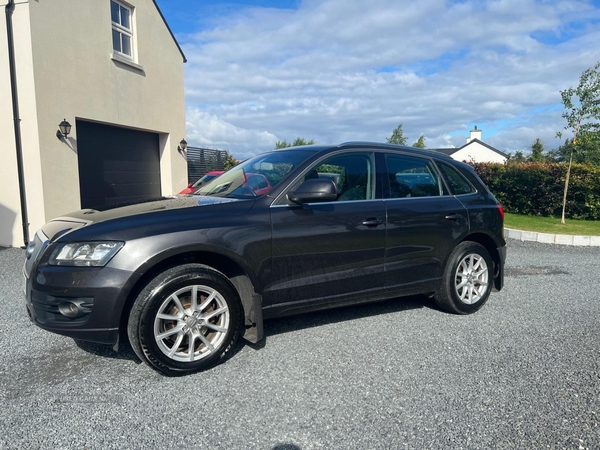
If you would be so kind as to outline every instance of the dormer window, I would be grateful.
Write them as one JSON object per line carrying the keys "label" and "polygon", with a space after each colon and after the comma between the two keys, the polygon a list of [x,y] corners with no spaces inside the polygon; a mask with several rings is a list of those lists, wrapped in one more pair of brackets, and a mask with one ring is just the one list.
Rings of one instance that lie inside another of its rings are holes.
{"label": "dormer window", "polygon": [[113,43],[113,50],[117,55],[124,56],[132,60],[134,59],[133,50],[133,36],[132,15],[133,9],[129,6],[117,1],[111,0],[112,41]]}

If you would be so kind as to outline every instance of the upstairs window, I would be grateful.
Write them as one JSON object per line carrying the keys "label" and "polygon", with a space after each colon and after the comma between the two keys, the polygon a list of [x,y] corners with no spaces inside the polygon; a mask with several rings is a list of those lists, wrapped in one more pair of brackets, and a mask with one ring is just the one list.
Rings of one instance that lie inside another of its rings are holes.
{"label": "upstairs window", "polygon": [[133,60],[133,38],[132,15],[132,8],[122,3],[112,0],[111,1],[111,10],[112,32],[113,51],[117,54]]}

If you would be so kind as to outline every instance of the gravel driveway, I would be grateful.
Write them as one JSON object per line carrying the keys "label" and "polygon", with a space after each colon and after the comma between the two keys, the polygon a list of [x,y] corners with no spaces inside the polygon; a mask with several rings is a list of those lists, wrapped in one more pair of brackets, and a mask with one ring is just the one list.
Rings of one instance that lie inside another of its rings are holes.
{"label": "gravel driveway", "polygon": [[510,240],[505,290],[493,294],[486,306],[474,316],[456,316],[439,311],[428,298],[416,297],[270,321],[265,324],[266,341],[261,348],[240,343],[232,359],[209,371],[181,378],[164,378],[136,360],[130,351],[113,352],[110,347],[78,342],[40,330],[28,321],[23,302],[21,272],[24,250],[0,248],[0,307],[5,313],[0,319],[0,401],[0,448],[15,449],[51,448],[88,449],[159,448],[268,449],[509,448],[600,449],[600,248],[556,246]]}

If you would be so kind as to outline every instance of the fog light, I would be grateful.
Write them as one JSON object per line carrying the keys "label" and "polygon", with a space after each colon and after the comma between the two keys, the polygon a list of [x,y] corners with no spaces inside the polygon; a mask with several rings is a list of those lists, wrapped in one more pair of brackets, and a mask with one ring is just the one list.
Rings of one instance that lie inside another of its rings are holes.
{"label": "fog light", "polygon": [[59,312],[65,316],[69,318],[75,318],[79,316],[81,312],[79,308],[75,303],[71,302],[68,302],[64,301],[66,302],[61,302],[58,306]]}

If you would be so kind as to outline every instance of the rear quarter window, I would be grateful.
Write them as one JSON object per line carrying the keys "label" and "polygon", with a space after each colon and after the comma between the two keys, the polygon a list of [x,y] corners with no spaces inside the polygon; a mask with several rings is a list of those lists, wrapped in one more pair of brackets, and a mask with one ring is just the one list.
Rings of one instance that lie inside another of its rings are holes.
{"label": "rear quarter window", "polygon": [[449,165],[445,163],[437,163],[453,195],[460,195],[472,193],[476,191],[475,189],[467,179],[455,169]]}

